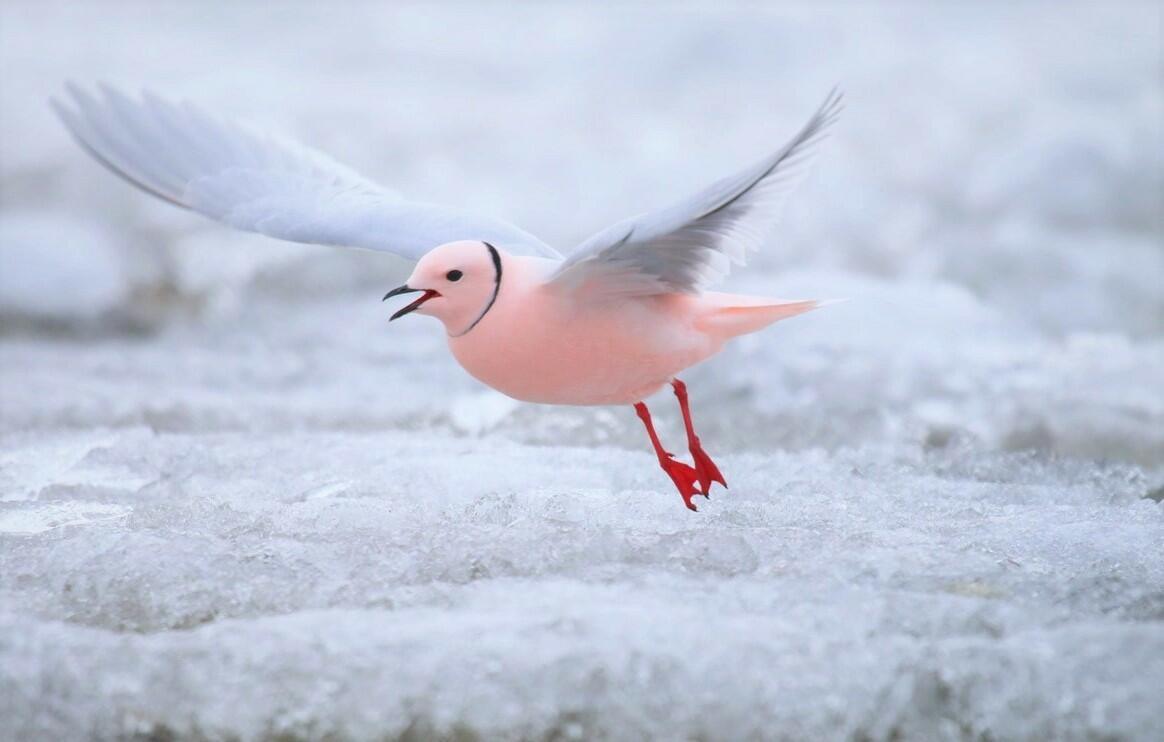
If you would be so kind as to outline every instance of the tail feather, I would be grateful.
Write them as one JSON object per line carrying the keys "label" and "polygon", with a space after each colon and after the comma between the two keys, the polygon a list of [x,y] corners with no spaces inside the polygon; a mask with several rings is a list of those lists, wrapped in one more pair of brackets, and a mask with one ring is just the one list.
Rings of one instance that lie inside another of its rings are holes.
{"label": "tail feather", "polygon": [[777,300],[755,297],[719,294],[707,294],[712,304],[698,322],[700,329],[725,339],[754,332],[780,320],[786,319],[835,302],[815,300]]}

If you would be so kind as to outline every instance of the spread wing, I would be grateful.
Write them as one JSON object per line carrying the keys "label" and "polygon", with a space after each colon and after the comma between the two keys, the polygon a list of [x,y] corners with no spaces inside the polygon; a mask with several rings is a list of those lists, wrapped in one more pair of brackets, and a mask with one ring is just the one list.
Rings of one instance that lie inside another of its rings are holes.
{"label": "spread wing", "polygon": [[212,117],[189,104],[174,104],[147,93],[139,101],[105,86],[96,97],[70,84],[67,104],[53,99],[52,106],[80,145],[110,170],[146,192],[239,229],[296,242],[357,247],[390,252],[414,261],[439,244],[460,239],[487,240],[517,254],[559,257],[558,253],[531,235],[508,223],[440,205],[407,201],[325,156],[295,143]]}
{"label": "spread wing", "polygon": [[594,296],[638,296],[675,292],[693,293],[727,273],[732,262],[743,264],[748,250],[757,249],[779,218],[780,207],[810,155],[840,113],[842,96],[834,89],[800,132],[782,149],[740,173],[717,182],[705,190],[669,208],[620,221],[585,240],[549,279],[556,284],[583,290]]}

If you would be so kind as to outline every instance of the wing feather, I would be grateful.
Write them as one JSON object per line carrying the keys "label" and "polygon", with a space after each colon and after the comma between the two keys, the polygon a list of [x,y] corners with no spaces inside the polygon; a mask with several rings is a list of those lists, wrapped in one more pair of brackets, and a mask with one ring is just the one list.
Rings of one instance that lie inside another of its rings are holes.
{"label": "wing feather", "polygon": [[440,244],[460,239],[485,239],[516,254],[561,257],[557,252],[527,232],[505,222],[444,206],[405,200],[326,156],[295,143],[211,116],[188,103],[175,104],[147,92],[138,100],[104,85],[97,96],[71,84],[68,88],[68,104],[53,99],[52,107],[80,145],[104,166],[137,187],[161,199],[241,229],[291,241],[388,251],[413,260]]}
{"label": "wing feather", "polygon": [[779,218],[783,199],[799,178],[812,153],[841,112],[842,95],[834,89],[804,127],[783,148],[746,170],[716,182],[701,192],[669,208],[623,220],[590,237],[571,253],[549,280],[559,285],[581,289],[598,296],[631,296],[674,292],[693,293],[725,275],[733,264],[743,264],[749,252],[759,247]]}

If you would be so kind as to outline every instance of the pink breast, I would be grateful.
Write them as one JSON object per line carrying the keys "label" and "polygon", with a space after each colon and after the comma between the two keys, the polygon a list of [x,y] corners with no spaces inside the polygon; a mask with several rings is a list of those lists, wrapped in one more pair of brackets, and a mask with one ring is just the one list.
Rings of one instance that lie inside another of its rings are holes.
{"label": "pink breast", "polygon": [[514,398],[532,402],[581,405],[633,403],[656,391],[679,371],[711,354],[716,349],[706,336],[692,327],[687,297],[638,299],[581,308],[551,292],[532,290],[520,296],[515,292],[499,301],[477,327],[462,337],[449,339],[450,347],[459,363],[478,380]]}

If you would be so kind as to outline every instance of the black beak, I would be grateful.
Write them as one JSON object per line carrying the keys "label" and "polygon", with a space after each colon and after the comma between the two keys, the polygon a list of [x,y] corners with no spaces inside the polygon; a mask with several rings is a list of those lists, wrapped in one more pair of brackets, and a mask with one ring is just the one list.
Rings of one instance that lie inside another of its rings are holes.
{"label": "black beak", "polygon": [[393,321],[414,311],[419,308],[422,304],[430,299],[440,295],[439,293],[433,290],[412,288],[405,284],[390,291],[383,297],[382,301],[395,296],[422,291],[424,292],[421,297],[399,310],[390,317],[389,321]]}
{"label": "black beak", "polygon": [[405,284],[394,289],[385,294],[382,300],[383,301],[395,296],[418,291],[421,290],[412,288]]}

